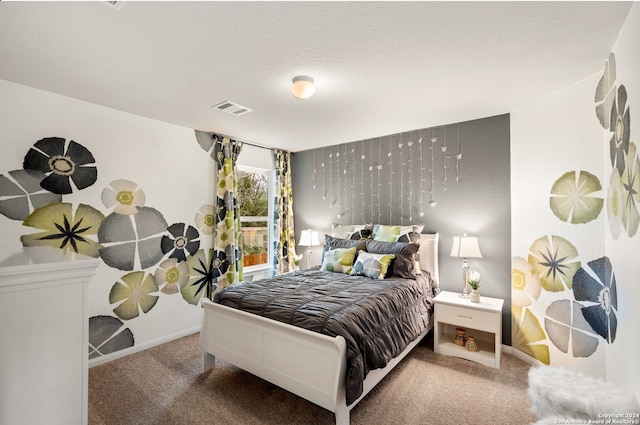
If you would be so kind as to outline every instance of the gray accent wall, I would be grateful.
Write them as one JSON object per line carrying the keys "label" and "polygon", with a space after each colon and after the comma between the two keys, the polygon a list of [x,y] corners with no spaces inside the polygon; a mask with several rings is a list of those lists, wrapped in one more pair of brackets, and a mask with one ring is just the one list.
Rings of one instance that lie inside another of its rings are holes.
{"label": "gray accent wall", "polygon": [[[480,294],[505,299],[503,314],[503,343],[511,345],[510,295],[511,291],[510,146],[510,115],[497,116],[372,138],[328,147],[296,152],[292,159],[293,203],[297,242],[303,229],[311,228],[321,232],[321,238],[331,233],[332,223],[347,224],[367,223],[404,225],[424,224],[424,233],[438,232],[440,236],[439,255],[441,289],[458,292],[462,290],[461,259],[450,257],[453,236],[465,233],[478,237],[483,259],[469,259],[470,267],[482,274]],[[319,265],[321,248],[316,246],[312,250],[311,265]],[[456,172],[456,154],[462,153]],[[306,252],[306,247],[297,247],[298,253]],[[437,203],[434,207],[429,206],[432,199]],[[442,156],[446,153],[449,158],[445,162]],[[307,266],[306,256],[301,264]],[[436,143],[431,142],[432,137],[437,137]]]}

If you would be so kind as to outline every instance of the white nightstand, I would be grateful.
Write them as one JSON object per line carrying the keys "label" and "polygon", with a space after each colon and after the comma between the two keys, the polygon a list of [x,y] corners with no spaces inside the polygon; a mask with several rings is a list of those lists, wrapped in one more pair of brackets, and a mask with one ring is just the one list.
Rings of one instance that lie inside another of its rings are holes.
{"label": "white nightstand", "polygon": [[[501,350],[502,308],[505,300],[481,296],[479,303],[470,302],[468,298],[461,298],[458,293],[442,291],[435,298],[434,352],[468,359],[495,368],[500,368]],[[479,351],[474,352],[454,343],[454,337],[457,326],[465,329],[465,337],[474,336]]]}

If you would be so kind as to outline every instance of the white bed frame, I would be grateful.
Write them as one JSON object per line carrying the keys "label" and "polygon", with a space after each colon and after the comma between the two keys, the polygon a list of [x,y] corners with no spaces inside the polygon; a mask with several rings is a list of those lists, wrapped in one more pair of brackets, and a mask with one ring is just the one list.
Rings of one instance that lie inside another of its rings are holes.
{"label": "white bed frame", "polygon": [[[346,342],[342,336],[331,337],[211,302],[203,298],[204,319],[200,340],[203,357],[203,372],[214,369],[216,356],[234,365],[335,413],[336,425],[348,425],[350,421],[350,410],[394,368],[420,341],[432,326],[416,339],[398,356],[390,361],[385,368],[370,371],[364,381],[364,391],[356,401],[347,407],[345,385],[346,355]],[[438,248],[439,234],[421,234],[420,252],[421,269],[431,272],[433,278],[438,282]]]}

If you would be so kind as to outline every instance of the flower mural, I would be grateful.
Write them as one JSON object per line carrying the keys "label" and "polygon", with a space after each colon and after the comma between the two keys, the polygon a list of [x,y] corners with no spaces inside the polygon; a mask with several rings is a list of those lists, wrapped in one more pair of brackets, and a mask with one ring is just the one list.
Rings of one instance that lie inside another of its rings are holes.
{"label": "flower mural", "polygon": [[54,203],[58,203],[62,201],[62,195],[49,192],[41,187],[40,183],[47,175],[37,170],[14,170],[7,173],[9,175],[0,175],[0,213],[11,219],[23,221],[32,211],[48,204]]}
{"label": "flower mural", "polygon": [[609,129],[610,127],[611,112],[615,98],[616,92],[615,79],[616,81],[616,66],[615,55],[611,53],[605,65],[603,74],[597,86],[594,98],[596,103],[596,114],[600,123],[604,129]]}
{"label": "flower mural", "polygon": [[609,222],[609,227],[613,238],[616,239],[619,237],[622,219],[622,215],[624,206],[623,201],[623,187],[621,181],[620,175],[617,169],[613,167],[609,181],[609,186],[607,192],[607,211]]}
{"label": "flower mural", "polygon": [[106,217],[99,228],[98,235],[99,241],[103,246],[100,250],[100,256],[106,264],[117,269],[130,271],[137,267],[145,269],[157,264],[164,255],[161,248],[161,238],[167,228],[167,224],[161,213],[151,207],[138,207],[138,213],[130,216],[113,213]]}
{"label": "flower mural", "polygon": [[116,305],[113,310],[117,317],[123,320],[129,320],[138,317],[141,310],[144,314],[152,309],[156,304],[159,297],[155,294],[159,289],[155,282],[153,275],[140,271],[136,271],[125,275],[117,282],[113,285],[109,294],[109,302]]}
{"label": "flower mural", "polygon": [[102,315],[89,317],[89,359],[91,359],[105,355],[134,346],[135,341],[134,336],[130,329],[125,327],[121,320],[111,316]]}
{"label": "flower mural", "polygon": [[583,170],[579,172],[577,176],[575,171],[570,171],[563,174],[560,178],[556,180],[551,189],[550,200],[550,207],[555,216],[559,218],[560,220],[574,224],[581,224],[589,222],[595,219],[600,215],[604,202],[602,198],[592,196],[603,189],[599,180],[595,175]]}
{"label": "flower mural", "polygon": [[610,122],[610,129],[613,133],[609,143],[610,147],[610,153],[611,165],[617,168],[622,176],[625,166],[625,157],[629,148],[630,126],[630,112],[627,103],[627,93],[624,85],[619,85],[616,98],[612,106]]}
{"label": "flower mural", "polygon": [[23,162],[23,168],[42,171],[46,176],[40,184],[45,189],[57,194],[69,194],[73,192],[71,182],[80,190],[93,185],[97,179],[97,170],[94,157],[88,149],[72,140],[67,143],[64,138],[54,137],[49,137],[37,141],[27,153]]}
{"label": "flower mural", "polygon": [[106,208],[113,209],[114,213],[126,215],[132,215],[138,213],[138,207],[144,206],[145,202],[145,193],[137,184],[128,180],[120,179],[111,182],[108,187],[102,191],[101,199]]}
{"label": "flower mural", "polygon": [[180,288],[186,285],[190,278],[190,273],[188,263],[185,261],[180,262],[175,258],[168,258],[159,265],[154,275],[154,279],[161,292],[165,294],[174,294],[180,292]]}
{"label": "flower mural", "polygon": [[533,272],[540,277],[543,288],[548,291],[555,292],[563,291],[567,288],[571,289],[573,276],[580,265],[580,261],[574,261],[578,255],[576,248],[567,240],[557,235],[540,237],[530,247],[528,261],[533,266]]}
{"label": "flower mural", "polygon": [[608,257],[603,257],[587,263],[588,268],[580,268],[574,276],[573,289],[575,300],[582,302],[581,310],[584,317],[592,329],[605,339],[609,344],[615,340],[617,327],[617,293],[616,282],[611,263]]}
{"label": "flower mural", "polygon": [[91,206],[80,204],[75,211],[70,203],[52,203],[37,209],[24,220],[23,225],[43,230],[42,232],[24,235],[20,238],[24,247],[41,246],[50,246],[97,258],[101,247],[99,243],[92,239],[92,235],[96,235],[104,219],[104,215]]}
{"label": "flower mural", "polygon": [[[213,234],[215,220],[214,217],[214,209],[213,205],[203,205],[197,212],[194,220],[197,227],[200,232],[206,235],[209,235]],[[226,216],[226,210],[225,213]]]}
{"label": "flower mural", "polygon": [[[197,305],[203,296],[210,297],[218,286],[214,282],[215,277],[219,276],[221,271],[222,259],[218,257],[214,257],[214,249],[208,249],[208,257],[204,250],[201,249],[195,254],[187,259],[187,263],[189,267],[190,278],[188,283],[181,287],[181,293],[184,299],[191,304]],[[218,270],[214,270],[214,261],[217,261]]]}
{"label": "flower mural", "polygon": [[171,236],[164,235],[162,236],[161,245],[162,252],[165,254],[170,252],[170,257],[175,258],[179,261],[186,261],[186,254],[193,255],[199,248],[200,244],[198,231],[193,226],[187,226],[183,223],[175,223],[167,228],[167,230]]}
{"label": "flower mural", "polygon": [[597,336],[591,330],[591,328],[580,312],[580,304],[574,301],[567,299],[553,301],[546,310],[544,322],[546,331],[554,346],[564,353],[568,353],[571,348],[571,354],[575,357],[589,357],[597,350],[599,343]]}
{"label": "flower mural", "polygon": [[640,221],[640,215],[638,211],[638,204],[640,204],[640,160],[638,157],[635,143],[630,143],[628,151],[625,155],[625,162],[626,166],[624,171],[621,176],[621,181],[623,201],[622,223],[629,237],[633,237],[637,232]]}
{"label": "flower mural", "polygon": [[530,305],[539,298],[541,291],[541,285],[540,276],[533,273],[533,266],[528,261],[521,257],[512,257],[512,263],[511,286],[512,287],[511,296],[512,305],[519,307],[525,307]]}
{"label": "flower mural", "polygon": [[517,307],[512,309],[512,317],[514,321],[514,328],[513,343],[515,347],[534,358],[547,365],[551,364],[550,357],[549,346],[546,344],[547,336],[538,319],[527,309],[522,309]]}

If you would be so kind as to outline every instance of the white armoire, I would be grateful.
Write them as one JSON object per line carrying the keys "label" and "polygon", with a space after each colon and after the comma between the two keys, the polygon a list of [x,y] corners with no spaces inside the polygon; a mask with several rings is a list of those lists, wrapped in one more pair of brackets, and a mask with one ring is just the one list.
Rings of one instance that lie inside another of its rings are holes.
{"label": "white armoire", "polygon": [[21,252],[0,261],[0,424],[21,425],[45,424],[50,425],[86,425],[88,416],[87,408],[88,388],[88,331],[87,286],[99,263],[97,259],[73,254],[50,247],[24,248]]}

